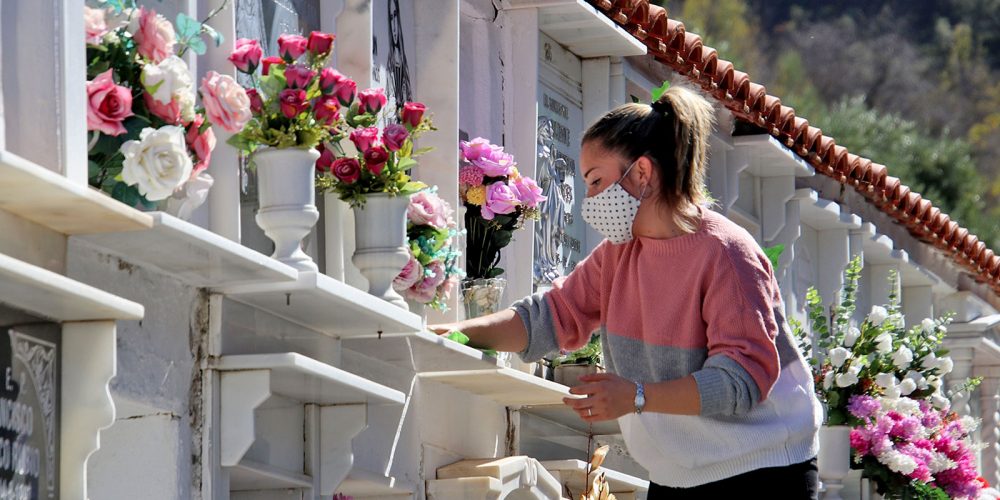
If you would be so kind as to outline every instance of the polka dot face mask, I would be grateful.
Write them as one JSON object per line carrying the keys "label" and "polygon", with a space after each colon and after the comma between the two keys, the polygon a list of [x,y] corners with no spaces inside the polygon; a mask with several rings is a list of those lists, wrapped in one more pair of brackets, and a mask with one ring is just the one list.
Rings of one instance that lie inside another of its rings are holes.
{"label": "polka dot face mask", "polygon": [[628,174],[636,162],[633,162],[618,181],[598,194],[584,199],[582,205],[582,216],[585,221],[613,244],[620,244],[628,242],[633,238],[632,227],[641,202],[641,198],[645,191],[644,187],[639,199],[632,196],[621,186],[621,182]]}

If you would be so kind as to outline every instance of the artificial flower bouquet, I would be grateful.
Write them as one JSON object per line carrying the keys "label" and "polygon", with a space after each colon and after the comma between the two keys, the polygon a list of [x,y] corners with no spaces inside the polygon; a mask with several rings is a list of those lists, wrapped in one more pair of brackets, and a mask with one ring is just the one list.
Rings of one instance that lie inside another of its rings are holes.
{"label": "artificial flower bouquet", "polygon": [[[855,467],[864,469],[864,475],[874,481],[879,493],[892,498],[977,498],[982,485],[976,473],[974,447],[969,436],[975,427],[974,419],[960,418],[950,410],[951,401],[942,391],[943,377],[952,371],[954,363],[941,346],[950,318],[925,319],[918,325],[906,329],[896,293],[891,294],[888,306],[875,306],[858,327],[851,324],[861,267],[860,258],[855,258],[846,269],[840,304],[834,306],[828,318],[817,290],[810,288],[807,294],[808,315],[816,349],[801,324],[791,321],[802,350],[810,355],[817,395],[826,406],[826,425],[848,425],[854,427],[851,436]],[[968,380],[951,392],[952,397],[972,390],[980,381]],[[890,275],[891,290],[897,290],[897,275]]]}
{"label": "artificial flower bouquet", "polygon": [[409,261],[393,282],[393,287],[406,298],[440,311],[447,311],[447,300],[464,273],[457,265],[461,253],[454,248],[454,242],[459,233],[452,208],[431,189],[418,192],[411,197],[407,213],[407,229]]}
{"label": "artificial flower bouquet", "polygon": [[494,278],[503,274],[504,270],[498,267],[501,249],[510,243],[514,231],[522,227],[526,219],[539,219],[539,204],[547,199],[533,179],[519,175],[513,156],[503,151],[502,147],[492,144],[485,138],[476,138],[471,141],[461,141],[460,148],[462,165],[459,171],[460,195],[466,209],[465,224],[467,235],[466,268],[469,279]]}
{"label": "artificial flower bouquet", "polygon": [[[358,92],[356,101],[342,101],[348,109],[343,125],[320,146],[321,156],[316,164],[319,177],[316,184],[328,192],[336,192],[339,198],[354,207],[364,206],[367,194],[385,193],[391,196],[413,194],[425,188],[425,184],[412,181],[408,171],[417,165],[416,157],[430,149],[415,149],[414,141],[425,132],[435,130],[429,117],[425,116],[426,108],[424,104],[416,102],[406,102],[389,123],[379,128],[380,114],[388,102],[383,88],[375,88]],[[348,148],[343,142],[345,138],[349,140]]]}
{"label": "artificial flower bouquet", "polygon": [[[245,94],[232,78],[211,72],[202,80],[200,87],[203,107],[196,107],[195,80],[182,56],[188,50],[201,54],[207,49],[202,35],[212,36],[218,45],[223,39],[211,27],[179,13],[176,26],[152,9],[136,7],[134,0],[104,0],[95,2],[98,8],[84,7],[87,54],[87,110],[89,183],[128,205],[153,208],[164,199],[184,200],[177,210],[183,216],[203,201],[212,182],[211,177],[206,173],[216,141],[212,124],[230,131],[238,131],[249,114],[249,105]],[[208,15],[208,20],[221,10],[221,6]]]}

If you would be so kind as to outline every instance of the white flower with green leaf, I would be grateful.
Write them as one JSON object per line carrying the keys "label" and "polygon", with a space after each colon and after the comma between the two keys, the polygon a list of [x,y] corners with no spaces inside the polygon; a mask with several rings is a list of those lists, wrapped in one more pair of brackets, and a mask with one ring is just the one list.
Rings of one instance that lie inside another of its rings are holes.
{"label": "white flower with green leaf", "polygon": [[874,326],[881,326],[883,322],[887,319],[889,315],[888,311],[884,307],[880,306],[873,306],[871,312],[868,316],[868,321]]}
{"label": "white flower with green leaf", "polygon": [[897,369],[902,370],[906,369],[909,366],[913,359],[913,355],[911,350],[905,346],[900,346],[898,350],[892,355],[892,362]]}

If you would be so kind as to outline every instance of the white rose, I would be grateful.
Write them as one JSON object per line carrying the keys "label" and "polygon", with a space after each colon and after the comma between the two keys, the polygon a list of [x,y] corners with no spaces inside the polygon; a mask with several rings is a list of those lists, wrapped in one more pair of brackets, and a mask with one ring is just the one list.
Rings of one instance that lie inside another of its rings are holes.
{"label": "white rose", "polygon": [[933,376],[931,376],[927,377],[927,381],[928,385],[936,389],[940,388],[942,382],[940,377],[931,375]]}
{"label": "white rose", "polygon": [[905,376],[906,379],[912,380],[919,389],[926,389],[928,386],[927,380],[922,373],[913,370],[909,370]]}
{"label": "white rose", "polygon": [[842,347],[836,347],[829,352],[830,361],[833,366],[838,368],[844,364],[846,360],[850,357],[850,351]]}
{"label": "white rose", "polygon": [[880,306],[873,306],[872,310],[868,317],[869,322],[876,326],[880,326],[888,317],[888,312],[884,307]]}
{"label": "white rose", "polygon": [[899,399],[902,395],[902,391],[900,385],[896,385],[885,389],[883,395],[885,398],[894,399]]}
{"label": "white rose", "polygon": [[910,394],[916,390],[917,386],[915,382],[911,379],[906,378],[896,387],[900,390],[901,395],[906,396]]}
{"label": "white rose", "polygon": [[875,382],[880,388],[887,389],[893,387],[899,383],[895,376],[891,373],[879,373],[875,378]]}
{"label": "white rose", "polygon": [[206,172],[202,172],[182,185],[182,189],[177,189],[169,199],[168,197],[166,211],[171,214],[183,220],[188,220],[196,209],[205,202],[209,191],[215,180]]}
{"label": "white rose", "polygon": [[855,327],[850,327],[844,338],[843,345],[846,347],[852,347],[859,337],[860,337],[861,333],[859,329]]}
{"label": "white rose", "polygon": [[834,373],[832,370],[826,372],[823,379],[822,384],[824,390],[828,390],[832,387],[834,380]]}
{"label": "white rose", "polygon": [[937,367],[937,358],[935,354],[931,352],[921,360],[921,367],[926,370],[933,369]]}
{"label": "white rose", "polygon": [[921,323],[921,327],[924,332],[928,334],[934,334],[936,327],[935,321],[929,318],[924,318]]}
{"label": "white rose", "polygon": [[851,386],[859,382],[857,374],[849,371],[848,373],[843,373],[835,375],[835,382],[838,387],[843,388]]}
{"label": "white rose", "polygon": [[906,369],[913,360],[913,356],[911,351],[905,346],[901,346],[892,356],[893,363],[897,368],[901,370]]}
{"label": "white rose", "polygon": [[935,393],[931,395],[931,402],[934,407],[938,409],[946,409],[950,407],[950,401],[939,393]]}
{"label": "white rose", "polygon": [[131,140],[124,143],[120,148],[124,157],[122,179],[127,185],[137,185],[140,192],[150,201],[158,201],[168,197],[191,176],[193,165],[185,140],[185,130],[178,126],[165,126],[158,129],[146,128],[141,132],[139,141]]}
{"label": "white rose", "polygon": [[143,68],[140,79],[146,91],[150,93],[155,100],[163,104],[168,104],[176,97],[183,104],[185,100],[189,101],[193,115],[194,97],[194,82],[189,69],[185,61],[175,55],[167,58],[157,64],[146,64]]}
{"label": "white rose", "polygon": [[876,351],[881,354],[889,354],[892,350],[892,336],[887,333],[883,333],[875,338],[876,346]]}
{"label": "white rose", "polygon": [[948,356],[946,356],[938,359],[936,367],[938,368],[941,375],[945,375],[949,373],[953,370],[954,365],[952,359]]}

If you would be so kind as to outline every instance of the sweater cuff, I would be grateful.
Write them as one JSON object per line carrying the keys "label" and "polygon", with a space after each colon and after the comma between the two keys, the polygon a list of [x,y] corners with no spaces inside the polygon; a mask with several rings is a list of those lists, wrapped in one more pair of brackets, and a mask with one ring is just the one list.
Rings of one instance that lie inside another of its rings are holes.
{"label": "sweater cuff", "polygon": [[700,399],[701,416],[730,416],[744,414],[750,411],[760,400],[760,392],[756,383],[747,371],[735,361],[725,355],[717,355],[709,358],[705,363],[703,368],[692,374],[697,383]]}
{"label": "sweater cuff", "polygon": [[543,291],[534,295],[524,298],[511,306],[521,319],[528,336],[527,348],[519,354],[523,362],[529,363],[537,361],[546,355],[558,350],[558,343],[556,337],[554,319]]}

